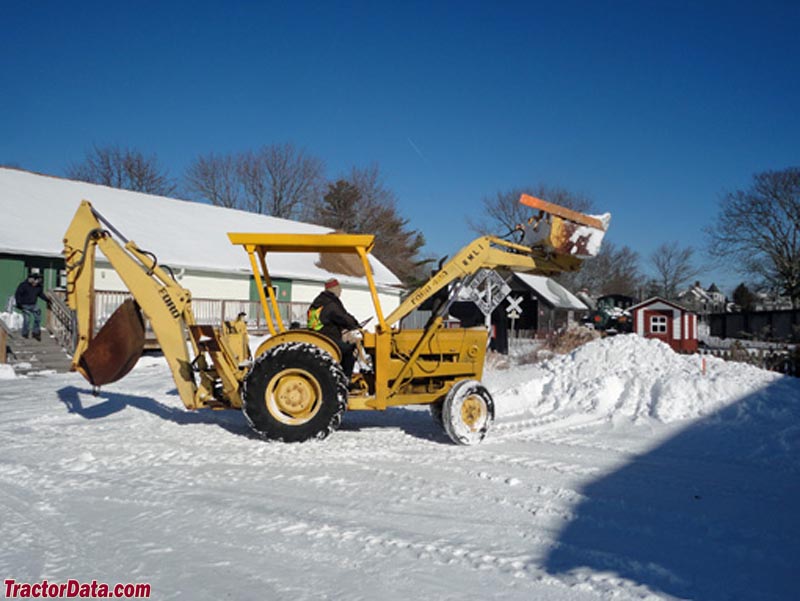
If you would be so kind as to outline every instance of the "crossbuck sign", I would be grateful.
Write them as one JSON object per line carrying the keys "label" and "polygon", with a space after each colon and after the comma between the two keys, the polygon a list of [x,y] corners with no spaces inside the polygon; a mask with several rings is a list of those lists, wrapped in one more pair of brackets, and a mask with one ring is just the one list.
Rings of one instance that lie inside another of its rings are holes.
{"label": "crossbuck sign", "polygon": [[507,299],[507,309],[506,307],[507,316],[512,319],[518,319],[522,313],[521,304],[523,298],[522,296],[516,297],[508,296]]}

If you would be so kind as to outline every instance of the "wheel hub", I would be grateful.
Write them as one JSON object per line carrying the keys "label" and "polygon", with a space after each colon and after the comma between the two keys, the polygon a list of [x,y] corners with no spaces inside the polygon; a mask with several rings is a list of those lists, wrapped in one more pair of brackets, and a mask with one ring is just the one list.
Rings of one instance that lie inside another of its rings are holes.
{"label": "wheel hub", "polygon": [[461,409],[461,418],[465,425],[473,432],[477,431],[482,425],[485,420],[486,410],[486,406],[482,398],[476,395],[471,395],[464,400]]}
{"label": "wheel hub", "polygon": [[281,422],[294,425],[308,421],[318,412],[321,405],[322,394],[320,386],[316,379],[309,373],[304,370],[296,369],[286,369],[275,375],[270,381],[265,392],[265,401],[268,409],[273,416]]}

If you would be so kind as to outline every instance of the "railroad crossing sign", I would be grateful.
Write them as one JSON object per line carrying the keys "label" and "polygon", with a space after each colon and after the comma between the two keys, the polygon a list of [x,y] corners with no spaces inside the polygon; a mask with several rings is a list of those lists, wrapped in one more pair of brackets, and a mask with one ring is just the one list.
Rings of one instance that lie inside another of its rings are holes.
{"label": "railroad crossing sign", "polygon": [[506,307],[507,316],[512,319],[517,319],[520,317],[522,310],[520,305],[524,297],[520,296],[516,297],[508,296],[507,299],[508,306]]}
{"label": "railroad crossing sign", "polygon": [[491,269],[481,269],[464,284],[464,293],[468,300],[474,302],[485,316],[488,316],[503,300],[507,296],[511,289],[510,287],[501,276]]}

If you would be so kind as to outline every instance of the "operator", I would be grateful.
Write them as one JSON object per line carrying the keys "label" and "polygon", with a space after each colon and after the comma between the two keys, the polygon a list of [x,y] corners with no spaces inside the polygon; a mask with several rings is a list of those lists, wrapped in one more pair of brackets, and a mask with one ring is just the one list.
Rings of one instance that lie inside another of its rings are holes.
{"label": "operator", "polygon": [[320,293],[312,303],[308,311],[308,329],[319,332],[333,340],[339,348],[342,356],[341,364],[349,382],[355,362],[355,344],[345,342],[342,338],[342,331],[358,329],[360,325],[356,318],[346,311],[340,299],[341,287],[337,279],[333,278],[326,281],[324,291]]}
{"label": "operator", "polygon": [[41,322],[41,310],[37,305],[37,299],[40,298],[45,301],[49,308],[51,305],[51,300],[43,293],[42,280],[41,274],[35,273],[31,273],[26,280],[19,284],[15,293],[15,301],[17,308],[23,313],[23,319],[22,334],[23,338],[28,338],[30,332],[35,340],[41,340],[40,324]]}

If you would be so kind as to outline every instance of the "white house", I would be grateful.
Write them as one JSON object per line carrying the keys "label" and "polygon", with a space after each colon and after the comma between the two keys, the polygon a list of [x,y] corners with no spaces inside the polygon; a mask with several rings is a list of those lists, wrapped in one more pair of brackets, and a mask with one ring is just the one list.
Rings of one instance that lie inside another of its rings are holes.
{"label": "white house", "polygon": [[[191,291],[194,299],[224,299],[250,301],[257,299],[248,257],[242,248],[231,244],[227,232],[300,233],[329,233],[330,229],[310,224],[193,202],[123,190],[13,169],[0,167],[0,303],[3,307],[19,282],[32,270],[44,273],[46,289],[64,285],[62,249],[62,237],[82,199],[88,200],[98,212],[126,237],[157,256],[160,263],[171,267],[180,283]],[[336,262],[317,253],[267,255],[268,265],[281,302],[290,303],[298,316],[321,290],[325,280],[335,276],[343,285],[342,301],[360,321],[375,314],[366,278],[342,273]],[[384,314],[398,307],[402,288],[400,280],[376,258],[369,257]],[[99,252],[95,288],[102,291],[124,291],[124,285]]]}
{"label": "white house", "polygon": [[678,294],[678,299],[688,307],[697,312],[703,314],[722,312],[726,311],[726,297],[713,282],[709,289],[704,289],[699,282],[695,282],[692,286]]}

